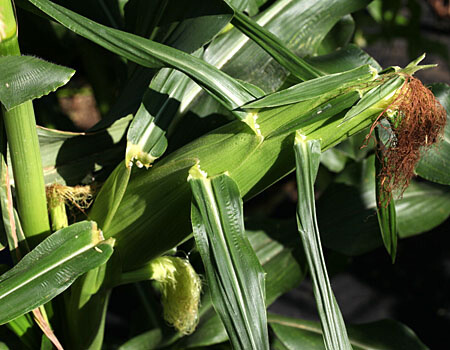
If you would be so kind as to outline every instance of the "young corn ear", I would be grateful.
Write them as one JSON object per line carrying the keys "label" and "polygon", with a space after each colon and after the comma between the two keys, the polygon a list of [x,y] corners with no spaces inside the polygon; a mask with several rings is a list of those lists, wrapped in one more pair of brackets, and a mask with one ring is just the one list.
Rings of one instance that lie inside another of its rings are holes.
{"label": "young corn ear", "polygon": [[157,281],[160,289],[164,315],[165,320],[183,334],[191,334],[195,329],[199,320],[198,312],[202,287],[202,282],[199,275],[195,271],[187,259],[169,256],[161,256],[151,261],[146,265],[138,269],[123,273],[119,282],[121,284],[126,284],[146,280],[153,280]]}
{"label": "young corn ear", "polygon": [[152,273],[151,278],[158,282],[161,292],[165,320],[183,334],[191,334],[196,328],[198,321],[198,310],[200,301],[201,287],[201,280],[199,276],[192,267],[188,260],[177,257],[164,256],[151,261],[150,266]]}

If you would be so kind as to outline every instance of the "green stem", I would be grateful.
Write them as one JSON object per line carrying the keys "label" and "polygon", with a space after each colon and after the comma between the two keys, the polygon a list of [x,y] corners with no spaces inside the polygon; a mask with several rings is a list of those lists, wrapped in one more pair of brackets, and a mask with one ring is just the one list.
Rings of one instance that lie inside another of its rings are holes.
{"label": "green stem", "polygon": [[[8,111],[2,107],[3,118],[11,156],[18,210],[24,232],[31,246],[34,246],[47,235],[50,231],[41,158],[37,133],[33,106],[31,101],[28,101]],[[11,0],[0,0],[0,56],[13,55],[20,55],[20,51],[17,38],[17,27],[12,6]]]}

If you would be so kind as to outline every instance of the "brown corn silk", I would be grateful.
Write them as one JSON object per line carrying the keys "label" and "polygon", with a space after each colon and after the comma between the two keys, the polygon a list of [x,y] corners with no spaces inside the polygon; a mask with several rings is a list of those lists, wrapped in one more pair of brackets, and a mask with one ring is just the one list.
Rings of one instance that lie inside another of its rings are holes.
{"label": "brown corn silk", "polygon": [[442,136],[446,121],[446,111],[428,88],[424,86],[420,80],[409,75],[404,75],[406,80],[392,104],[383,111],[372,126],[370,136],[376,126],[382,126],[380,121],[383,116],[389,121],[392,132],[389,141],[384,145],[380,145],[377,155],[383,164],[379,174],[384,194],[379,198],[388,198],[384,196],[393,192],[398,192],[400,198],[408,186],[414,174],[415,167],[424,151],[437,142]]}

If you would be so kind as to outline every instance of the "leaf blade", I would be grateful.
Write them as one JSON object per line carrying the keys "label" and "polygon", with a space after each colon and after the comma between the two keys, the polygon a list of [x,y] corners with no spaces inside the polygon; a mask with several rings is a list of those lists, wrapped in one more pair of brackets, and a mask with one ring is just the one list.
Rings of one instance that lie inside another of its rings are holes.
{"label": "leaf blade", "polygon": [[6,110],[10,110],[23,102],[44,96],[66,84],[75,73],[75,70],[48,62],[31,56],[4,56],[0,58],[0,102],[5,106]]}
{"label": "leaf blade", "polygon": [[195,240],[204,264],[214,306],[221,317],[233,346],[237,349],[269,349],[265,305],[264,272],[250,244],[244,234],[244,229],[242,213],[242,201],[236,184],[225,174],[209,179],[196,168],[191,169],[189,181],[194,197],[192,208],[192,220]]}
{"label": "leaf blade", "polygon": [[104,263],[112,253],[112,241],[104,241],[101,233],[92,222],[81,222],[59,231],[50,236],[42,242],[10,270],[0,276],[0,307],[1,313],[0,324],[5,323],[47,302],[70,286],[77,277],[88,270]]}
{"label": "leaf blade", "polygon": [[117,54],[139,64],[149,68],[157,68],[168,67],[178,69],[189,76],[203,87],[217,99],[226,106],[233,109],[254,98],[241,83],[211,65],[197,58],[182,51],[173,48],[138,36],[101,25],[54,3],[38,0],[27,0],[44,12],[71,30]]}
{"label": "leaf blade", "polygon": [[294,147],[296,159],[296,174],[299,200],[297,210],[297,221],[313,283],[314,293],[322,326],[325,348],[329,350],[338,349],[352,349],[348,337],[345,325],[338,305],[332,291],[326,267],[321,245],[316,215],[314,195],[314,183],[320,163],[320,155],[321,153],[319,140],[306,140],[304,136],[297,132],[296,139]]}

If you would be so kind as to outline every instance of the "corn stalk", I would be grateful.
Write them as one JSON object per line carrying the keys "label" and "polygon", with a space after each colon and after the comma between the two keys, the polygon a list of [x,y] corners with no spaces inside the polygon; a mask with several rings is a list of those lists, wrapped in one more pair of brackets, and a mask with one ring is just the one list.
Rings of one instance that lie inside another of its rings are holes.
{"label": "corn stalk", "polygon": [[[47,211],[47,207],[41,157],[37,135],[35,118],[33,106],[31,101],[27,101],[7,111],[3,106],[2,113],[11,157],[19,216],[26,236],[31,246],[34,246],[50,232],[50,228]],[[0,0],[0,56],[7,56],[11,55],[20,56],[16,23],[11,0]]]}

